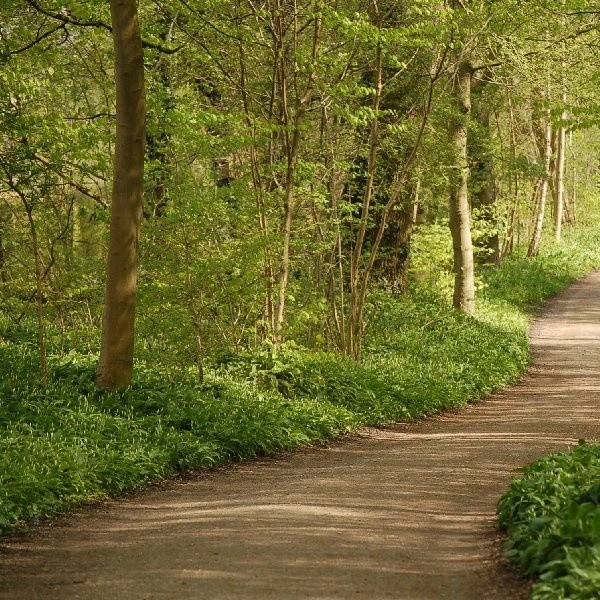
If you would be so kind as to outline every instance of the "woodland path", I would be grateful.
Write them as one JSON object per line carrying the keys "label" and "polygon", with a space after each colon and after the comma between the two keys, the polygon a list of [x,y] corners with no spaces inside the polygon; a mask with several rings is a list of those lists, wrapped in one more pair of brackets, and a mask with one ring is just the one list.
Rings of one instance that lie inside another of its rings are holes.
{"label": "woodland path", "polygon": [[483,598],[514,600],[527,593],[527,585],[498,557],[494,507],[516,469],[542,454],[574,445],[579,438],[600,438],[600,275],[599,271],[574,285],[550,303],[531,331],[536,361],[527,376],[519,383],[465,410],[383,430],[369,430],[330,446],[237,465],[186,481],[176,481],[122,500],[87,508],[31,535],[5,542],[0,552],[0,599],[57,600],[81,599],[316,600],[386,599],[405,600],[479,600]]}

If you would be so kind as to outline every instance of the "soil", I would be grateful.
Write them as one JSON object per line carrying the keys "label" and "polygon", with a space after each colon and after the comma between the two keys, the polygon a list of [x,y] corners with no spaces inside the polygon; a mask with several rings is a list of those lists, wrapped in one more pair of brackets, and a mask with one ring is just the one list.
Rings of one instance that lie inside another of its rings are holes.
{"label": "soil", "polygon": [[364,431],[342,442],[270,459],[249,462],[148,490],[128,498],[87,508],[27,535],[4,540],[0,560],[0,599],[74,599],[341,600],[358,599],[435,600],[519,599],[528,596],[528,585],[502,560],[499,550],[501,539],[494,520],[496,502],[520,467],[546,453],[574,446],[579,438],[600,438],[600,271],[579,282],[551,302],[531,330],[535,361],[527,375],[517,384],[459,412],[445,414],[413,424]]}

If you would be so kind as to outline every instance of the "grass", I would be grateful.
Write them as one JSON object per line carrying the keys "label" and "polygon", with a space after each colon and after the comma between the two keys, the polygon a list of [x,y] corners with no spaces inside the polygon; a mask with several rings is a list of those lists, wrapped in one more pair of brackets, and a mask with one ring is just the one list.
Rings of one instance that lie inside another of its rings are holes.
{"label": "grass", "polygon": [[508,531],[507,555],[515,561],[525,573],[538,579],[532,588],[532,600],[582,600],[600,597],[600,445],[581,444],[571,452],[558,453],[536,461],[525,469],[522,478],[513,480],[509,490],[501,499],[498,506],[499,523]]}
{"label": "grass", "polygon": [[362,366],[341,356],[289,346],[276,350],[269,348],[223,358],[208,371],[205,385],[198,386],[191,375],[174,379],[161,375],[160,365],[137,364],[135,381],[129,389],[114,393],[101,393],[91,384],[95,357],[75,352],[51,359],[51,378],[46,389],[37,384],[34,337],[26,331],[0,323],[0,531],[5,532],[75,505],[137,488],[181,470],[204,468],[337,437],[364,426],[409,419],[463,405],[516,379],[530,361],[527,338],[528,316],[540,300],[562,289],[572,280],[600,264],[600,239],[589,231],[533,260],[512,257],[500,268],[482,272],[478,316],[469,318],[450,309],[445,285],[419,284],[408,298],[379,293],[372,295],[369,336]]}

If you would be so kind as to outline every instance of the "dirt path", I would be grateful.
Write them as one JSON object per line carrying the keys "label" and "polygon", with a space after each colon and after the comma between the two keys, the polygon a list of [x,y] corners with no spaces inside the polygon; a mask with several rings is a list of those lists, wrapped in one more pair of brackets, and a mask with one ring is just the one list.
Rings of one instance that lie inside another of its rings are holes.
{"label": "dirt path", "polygon": [[331,600],[370,599],[423,600],[492,598],[514,600],[526,594],[526,585],[497,557],[494,506],[516,468],[549,451],[568,448],[580,438],[600,437],[600,272],[579,282],[552,303],[532,331],[536,362],[524,381],[467,410],[388,430],[374,430],[332,446],[265,461],[246,463],[188,482],[173,482],[165,489],[148,491],[127,500],[89,509],[25,539],[11,541],[0,555],[0,599],[82,599]]}

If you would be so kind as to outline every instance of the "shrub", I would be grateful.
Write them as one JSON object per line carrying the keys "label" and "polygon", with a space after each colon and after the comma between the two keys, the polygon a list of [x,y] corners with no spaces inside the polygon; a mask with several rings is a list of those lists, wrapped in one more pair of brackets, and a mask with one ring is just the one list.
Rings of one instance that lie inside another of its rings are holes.
{"label": "shrub", "polygon": [[499,524],[508,531],[507,554],[528,574],[540,579],[533,587],[532,594],[533,600],[580,600],[600,597],[600,445],[591,445],[582,442],[573,451],[554,454],[536,461],[525,469],[522,478],[513,480],[508,491],[501,499],[498,506]]}

